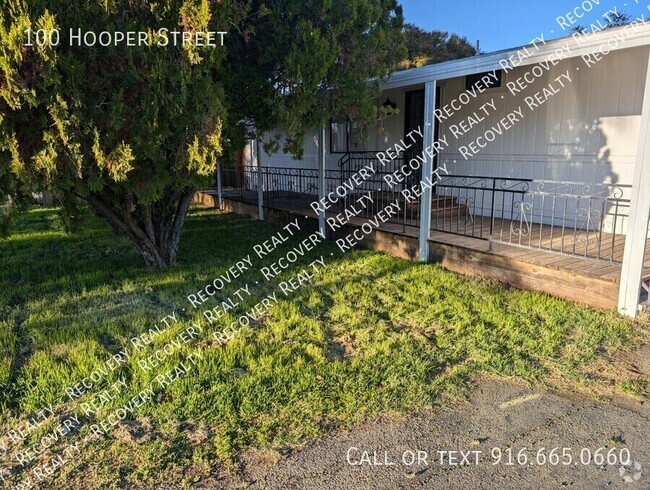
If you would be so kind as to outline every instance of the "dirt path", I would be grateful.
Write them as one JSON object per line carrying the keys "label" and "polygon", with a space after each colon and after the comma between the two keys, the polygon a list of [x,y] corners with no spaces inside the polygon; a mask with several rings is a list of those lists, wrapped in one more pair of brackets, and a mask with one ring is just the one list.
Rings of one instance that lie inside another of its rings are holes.
{"label": "dirt path", "polygon": [[[482,381],[475,388],[469,402],[453,410],[426,412],[404,420],[380,419],[349,431],[331,435],[312,445],[280,458],[262,454],[247,457],[244,484],[256,489],[343,489],[424,488],[433,489],[488,488],[529,489],[570,487],[580,489],[611,488],[650,488],[650,405],[622,399],[609,403],[533,391],[523,386],[501,381]],[[626,448],[636,464],[622,465],[614,456],[626,458]],[[609,453],[612,464],[595,464],[593,459]],[[501,448],[502,461],[494,464],[493,448]],[[465,452],[465,465],[461,453],[443,453],[443,465],[439,451],[459,451]],[[512,448],[511,465],[507,465],[508,447]],[[517,463],[517,455],[524,447],[521,458],[523,464]],[[558,462],[550,452],[557,446]],[[596,456],[597,448],[605,448]],[[524,463],[523,454],[529,459]]]}

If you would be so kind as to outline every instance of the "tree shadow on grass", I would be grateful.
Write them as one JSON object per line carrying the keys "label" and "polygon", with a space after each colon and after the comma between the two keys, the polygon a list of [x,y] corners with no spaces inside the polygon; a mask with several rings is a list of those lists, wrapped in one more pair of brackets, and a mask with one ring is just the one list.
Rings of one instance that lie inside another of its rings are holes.
{"label": "tree shadow on grass", "polygon": [[[434,265],[400,261],[375,253],[367,252],[355,257],[355,268],[343,268],[319,281],[316,288],[322,297],[316,312],[328,325],[328,339],[333,345],[352,343],[351,351],[360,351],[354,345],[355,339],[380,335],[380,341],[405,334],[415,338],[424,337],[429,347],[437,352],[436,359],[442,370],[465,369],[506,376],[514,376],[530,381],[538,381],[549,373],[549,364],[561,365],[570,362],[563,357],[564,346],[581,342],[583,350],[597,349],[597,340],[591,341],[591,345],[576,338],[589,338],[595,330],[594,324],[606,324],[624,334],[627,330],[624,322],[605,312],[592,310],[537,293],[514,290],[492,281],[464,277],[444,270]],[[616,341],[613,335],[603,335],[602,342]],[[302,306],[304,314],[308,314],[310,307]]]}
{"label": "tree shadow on grass", "polygon": [[[331,242],[322,244],[267,283],[258,270],[248,272],[204,305],[211,308],[248,282],[253,295],[243,308],[249,308],[266,295],[276,290],[279,282],[294,276],[321,254],[328,259],[329,268],[288,298],[278,294],[282,301],[263,330],[254,332],[244,343],[225,347],[219,361],[232,362],[233,353],[257,367],[268,359],[270,372],[256,381],[255,388],[268,390],[267,382],[279,391],[287,382],[272,369],[292,375],[291,362],[306,381],[296,380],[279,396],[263,401],[256,397],[274,421],[272,402],[296,401],[295,408],[287,408],[285,415],[299,417],[297,397],[316,389],[315,397],[323,407],[342,402],[337,417],[432,404],[465,379],[468,373],[479,369],[498,374],[537,380],[543,358],[559,359],[558,348],[571,342],[572,327],[606,322],[605,315],[537,294],[509,290],[490,282],[465,278],[433,266],[397,259],[378,252],[359,251],[342,256]],[[42,357],[56,354],[54,362],[64,365],[67,352],[86,341],[98,358],[113,353],[117,345],[158,320],[170,308],[187,305],[186,295],[198,291],[250,252],[254,244],[269,238],[281,228],[234,215],[191,215],[184,231],[179,266],[160,272],[146,271],[127,241],[118,242],[108,229],[65,242],[75,250],[48,261],[37,253],[28,273],[15,269],[0,274],[3,280],[12,273],[19,277],[13,288],[23,296],[11,308],[33,315],[23,329],[37,338]],[[271,264],[306,237],[298,234],[255,266]],[[122,250],[123,256],[111,254],[104,260],[91,260],[102,255],[101,249]],[[221,366],[197,376],[207,377],[208,387]],[[44,248],[48,240],[35,242],[29,254]],[[249,390],[235,394],[247,403],[252,403]],[[31,375],[38,372],[40,365],[29,365]],[[618,332],[614,327],[604,336],[608,339]],[[278,354],[287,366],[274,364]],[[0,293],[0,304],[11,296]],[[318,412],[308,423],[318,424]],[[63,271],[52,278],[51,269]],[[216,403],[208,399],[201,407]],[[177,411],[189,409],[176,404]]]}
{"label": "tree shadow on grass", "polygon": [[73,350],[76,344],[95,338],[106,350],[107,357],[113,352],[100,338],[118,338],[123,342],[158,322],[162,316],[172,312],[174,306],[185,302],[187,291],[195,291],[204,286],[204,277],[220,274],[240,259],[243,250],[250,250],[261,235],[265,238],[278,230],[268,225],[252,227],[249,219],[233,215],[224,215],[216,219],[214,213],[204,216],[191,214],[185,227],[179,265],[166,271],[151,271],[144,268],[141,258],[124,237],[115,236],[103,222],[92,218],[85,228],[75,235],[66,235],[54,229],[52,217],[56,210],[34,209],[21,218],[14,236],[9,240],[0,242],[0,311],[5,312],[14,326],[17,348],[5,354],[11,359],[11,385],[18,378],[36,349],[51,350],[66,345]]}

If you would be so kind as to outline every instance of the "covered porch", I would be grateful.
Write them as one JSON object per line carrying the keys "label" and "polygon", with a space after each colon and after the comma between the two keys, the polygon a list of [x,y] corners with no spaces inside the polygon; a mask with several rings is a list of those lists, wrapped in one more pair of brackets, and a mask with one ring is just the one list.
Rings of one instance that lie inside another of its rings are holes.
{"label": "covered porch", "polygon": [[[566,38],[512,50],[395,73],[385,85],[380,105],[397,110],[368,131],[370,138],[359,138],[345,121],[336,121],[307,135],[304,160],[297,161],[284,154],[266,155],[258,142],[251,142],[241,165],[220,168],[215,190],[202,195],[223,207],[267,219],[305,218],[339,243],[351,235],[360,244],[410,258],[438,262],[450,270],[491,277],[520,288],[533,289],[595,306],[615,308],[633,317],[646,300],[650,279],[649,215],[650,208],[650,101],[649,66],[650,27],[642,26],[621,36],[622,29],[599,32],[586,39]],[[587,62],[604,44],[611,47],[603,62],[591,65]],[[328,195],[340,195],[327,209],[312,205]],[[369,221],[376,223],[371,233],[359,233]],[[377,218],[388,206],[392,213],[380,223]],[[616,36],[621,39],[614,50],[608,40]],[[433,180],[435,185],[419,185]]]}
{"label": "covered porch", "polygon": [[[519,288],[535,290],[598,307],[615,308],[617,304],[626,235],[597,230],[595,225],[580,227],[574,219],[540,224],[540,217],[531,205],[528,216],[505,213],[504,200],[511,204],[514,196],[520,196],[523,190],[491,191],[483,182],[494,179],[451,176],[443,180],[433,198],[428,246],[428,260],[460,273],[490,277]],[[373,191],[373,203],[362,210],[354,208],[355,215],[347,220],[342,213],[354,207],[355,200],[344,200],[325,212],[326,228],[329,238],[341,241],[341,247],[350,246],[345,237],[350,235],[355,242],[354,230],[359,230],[395,197],[401,209],[396,215],[390,216],[369,234],[358,232],[360,245],[410,259],[420,259],[420,213],[418,205],[411,205],[394,193]],[[284,224],[296,218],[302,221],[302,229],[317,229],[319,217],[311,205],[318,200],[318,171],[262,167],[263,186],[261,214],[264,219]],[[222,188],[221,206],[224,210],[260,217],[260,197],[256,187],[242,184],[250,179],[257,180],[257,168],[251,168],[240,186],[230,185]],[[623,199],[579,198],[594,210],[612,206],[618,214],[617,219],[627,219],[630,204]],[[539,194],[540,204],[542,199],[571,204],[571,198],[565,194]],[[208,191],[201,196],[204,203],[219,205],[218,191]],[[643,281],[650,282],[650,247],[646,248]],[[328,189],[340,184],[340,176],[328,171]],[[224,181],[233,178],[236,171],[241,179],[241,169],[223,169]],[[274,184],[283,180],[292,187],[292,191],[273,189]],[[519,182],[520,189],[543,183]],[[490,216],[486,211],[492,205],[499,210]],[[492,196],[501,204],[498,208],[492,201]],[[639,302],[648,301],[646,293]]]}

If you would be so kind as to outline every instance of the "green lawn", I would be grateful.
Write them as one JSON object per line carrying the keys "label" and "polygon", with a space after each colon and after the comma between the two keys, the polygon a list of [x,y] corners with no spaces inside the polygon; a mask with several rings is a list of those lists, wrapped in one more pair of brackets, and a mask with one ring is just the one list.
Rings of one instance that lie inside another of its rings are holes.
{"label": "green lawn", "polygon": [[[277,449],[306,442],[337,427],[345,427],[379,413],[401,413],[451,403],[465,394],[468,378],[479,375],[511,377],[600,395],[617,392],[643,395],[646,385],[621,373],[615,378],[601,376],[594,366],[618,348],[633,348],[648,331],[647,324],[625,320],[610,312],[596,311],[536,293],[513,290],[490,281],[466,278],[439,268],[364,250],[342,255],[331,242],[322,244],[274,282],[265,282],[258,271],[234,282],[219,299],[223,299],[248,282],[252,295],[245,303],[250,307],[277,288],[277,281],[290,277],[322,254],[328,259],[328,269],[289,298],[281,299],[256,326],[244,329],[225,347],[212,340],[211,333],[227,324],[207,326],[204,335],[161,365],[158,372],[144,373],[136,364],[201,316],[186,299],[279,229],[244,217],[195,210],[185,227],[177,267],[164,272],[147,271],[127,240],[115,237],[103,223],[96,220],[74,237],[56,230],[53,210],[34,209],[21,219],[11,239],[0,242],[0,401],[4,431],[51,403],[60,418],[79,410],[90,394],[70,403],[64,389],[85,376],[172,310],[183,321],[155,340],[155,344],[129,358],[126,364],[109,375],[110,383],[125,377],[129,388],[106,405],[96,416],[116,410],[150,383],[154,376],[170,369],[197,347],[202,357],[193,371],[156,395],[155,400],[137,409],[132,434],[117,428],[106,440],[85,445],[79,455],[52,478],[62,487],[93,488],[132,482],[193,481],[211,473],[217,465],[236,470],[239,453],[251,448]],[[301,235],[282,245],[266,262],[279,258],[307,235]],[[72,440],[83,440],[95,418],[82,416],[83,426]],[[34,443],[41,431],[35,431],[29,438]],[[4,468],[13,463],[4,458]]]}

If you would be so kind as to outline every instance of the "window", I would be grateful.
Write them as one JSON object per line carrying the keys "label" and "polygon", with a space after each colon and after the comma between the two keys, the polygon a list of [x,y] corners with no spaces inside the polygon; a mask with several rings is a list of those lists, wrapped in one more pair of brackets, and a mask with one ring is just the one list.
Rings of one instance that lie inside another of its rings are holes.
{"label": "window", "polygon": [[[502,70],[495,70],[493,71],[480,73],[466,76],[466,85],[465,90],[472,90],[472,88],[476,86],[477,89],[484,87],[487,89],[501,87],[502,81]],[[485,77],[489,77],[489,80],[486,84],[483,78]]]}
{"label": "window", "polygon": [[348,152],[349,135],[350,127],[349,121],[339,122],[331,121],[330,124],[330,153],[343,153]]}
{"label": "window", "polygon": [[357,151],[366,151],[367,141],[367,134],[368,130],[364,127],[355,129],[349,119],[343,122],[339,121],[330,120],[330,153],[347,153]]}

